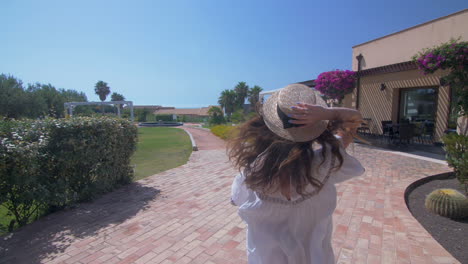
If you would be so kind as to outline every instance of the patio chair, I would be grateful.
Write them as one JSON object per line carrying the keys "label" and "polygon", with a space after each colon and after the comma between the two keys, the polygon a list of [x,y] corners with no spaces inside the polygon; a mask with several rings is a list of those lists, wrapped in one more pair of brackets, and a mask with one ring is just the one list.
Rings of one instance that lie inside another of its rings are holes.
{"label": "patio chair", "polygon": [[369,124],[371,119],[369,118],[363,118],[363,122],[362,122],[360,127],[358,127],[357,132],[366,135],[371,135],[370,128]]}
{"label": "patio chair", "polygon": [[393,136],[393,129],[390,125],[392,124],[392,121],[381,121],[382,127],[382,128],[383,133],[382,134],[383,138],[388,137],[388,139],[391,139]]}
{"label": "patio chair", "polygon": [[422,122],[415,122],[414,125],[414,138],[416,138],[418,143],[423,143],[423,136],[424,126]]}
{"label": "patio chair", "polygon": [[414,136],[415,129],[415,125],[413,124],[400,124],[399,126],[397,138],[398,138],[399,143],[400,145],[402,141],[406,141],[407,144],[410,144]]}
{"label": "patio chair", "polygon": [[424,132],[423,130],[424,138],[428,137],[429,143],[432,143],[433,139],[434,131],[434,123],[424,123]]}

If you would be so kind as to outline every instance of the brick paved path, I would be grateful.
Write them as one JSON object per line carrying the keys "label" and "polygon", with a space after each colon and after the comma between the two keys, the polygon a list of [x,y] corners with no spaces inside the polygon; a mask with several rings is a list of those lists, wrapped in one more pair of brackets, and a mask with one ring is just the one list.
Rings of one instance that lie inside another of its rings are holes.
{"label": "brick paved path", "polygon": [[[50,215],[18,231],[9,240],[0,240],[0,263],[229,263],[246,263],[245,248],[245,226],[236,214],[236,208],[229,204],[230,185],[235,172],[227,161],[223,143],[206,131],[189,128],[201,150],[193,153],[186,165],[152,176],[111,193],[90,204],[83,204],[74,209]],[[403,194],[406,186],[418,178],[448,171],[444,165],[397,155],[366,147],[356,145],[353,153],[367,169],[363,177],[349,181],[338,186],[339,198],[338,206],[334,216],[335,231],[333,241],[338,263],[457,263],[421,226],[411,215],[405,205]]]}

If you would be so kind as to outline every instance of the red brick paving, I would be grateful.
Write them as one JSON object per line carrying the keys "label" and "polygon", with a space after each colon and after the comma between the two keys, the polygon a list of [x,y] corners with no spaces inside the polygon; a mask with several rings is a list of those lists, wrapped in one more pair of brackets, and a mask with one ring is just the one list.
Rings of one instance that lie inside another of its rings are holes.
{"label": "red brick paving", "polygon": [[[236,172],[227,161],[224,142],[204,130],[193,128],[185,128],[190,131],[199,145],[200,151],[193,152],[189,162],[183,166],[157,174],[120,189],[88,204],[81,204],[77,208],[50,215],[14,233],[12,238],[0,241],[0,263],[203,263],[246,263],[245,246],[245,226],[237,215],[236,208],[229,204],[230,183]],[[444,165],[388,153],[356,144],[355,150],[350,152],[360,160],[366,168],[365,176],[338,185],[338,205],[334,217],[335,230],[333,240],[337,263],[459,263],[440,246],[410,214],[404,202],[404,189],[416,179],[450,170]]]}

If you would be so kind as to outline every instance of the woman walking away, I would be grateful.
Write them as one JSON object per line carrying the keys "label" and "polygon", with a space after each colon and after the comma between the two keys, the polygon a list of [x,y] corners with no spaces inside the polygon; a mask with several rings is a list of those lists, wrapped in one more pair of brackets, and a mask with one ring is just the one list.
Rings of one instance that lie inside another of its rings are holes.
{"label": "woman walking away", "polygon": [[248,224],[247,237],[247,251],[249,264],[323,264],[334,263],[334,256],[331,243],[332,227],[332,214],[336,206],[337,195],[335,184],[363,174],[364,170],[359,161],[348,154],[344,149],[352,142],[354,134],[362,119],[358,111],[345,108],[328,108],[319,95],[309,87],[298,84],[292,84],[271,95],[259,111],[260,115],[242,125],[237,137],[230,142],[229,155],[231,160],[241,172],[235,179],[232,186],[232,203],[239,206],[239,216]]}

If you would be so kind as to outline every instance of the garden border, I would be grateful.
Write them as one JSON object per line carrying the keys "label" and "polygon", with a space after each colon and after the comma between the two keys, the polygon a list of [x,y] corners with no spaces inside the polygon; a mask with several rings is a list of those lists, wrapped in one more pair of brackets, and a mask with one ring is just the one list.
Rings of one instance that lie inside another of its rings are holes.
{"label": "garden border", "polygon": [[198,146],[197,146],[194,138],[191,133],[182,127],[179,127],[188,134],[190,138],[192,145],[192,150],[194,151],[198,151]]}

